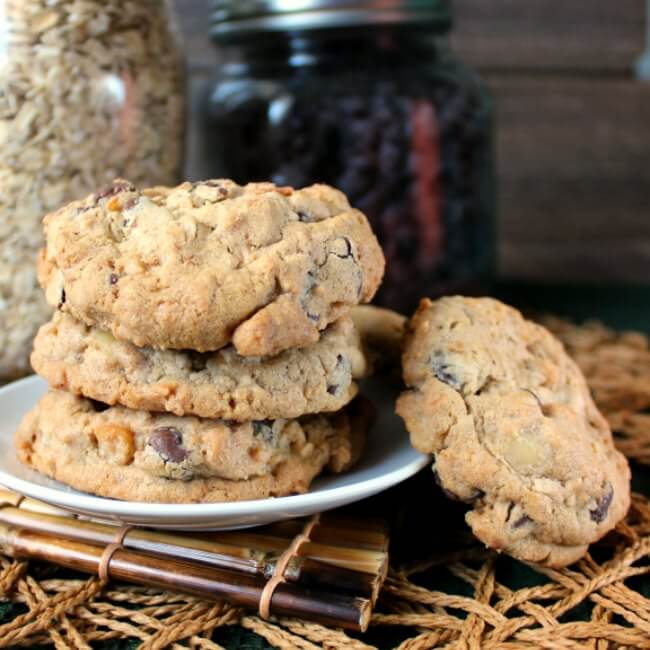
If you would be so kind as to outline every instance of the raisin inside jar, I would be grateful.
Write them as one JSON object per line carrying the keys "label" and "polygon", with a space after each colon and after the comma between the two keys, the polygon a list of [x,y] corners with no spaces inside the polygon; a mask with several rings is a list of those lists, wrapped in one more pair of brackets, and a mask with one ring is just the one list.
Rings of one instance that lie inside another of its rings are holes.
{"label": "raisin inside jar", "polygon": [[316,182],[329,183],[345,192],[353,206],[367,214],[387,257],[386,277],[375,301],[405,312],[413,310],[420,296],[448,293],[481,293],[487,289],[492,275],[495,246],[494,237],[493,174],[490,103],[478,78],[451,55],[441,35],[413,25],[375,26],[258,35],[257,39],[243,40],[233,60],[224,64],[211,84],[204,100],[202,175],[229,176],[241,183],[269,179],[279,184],[300,187]]}

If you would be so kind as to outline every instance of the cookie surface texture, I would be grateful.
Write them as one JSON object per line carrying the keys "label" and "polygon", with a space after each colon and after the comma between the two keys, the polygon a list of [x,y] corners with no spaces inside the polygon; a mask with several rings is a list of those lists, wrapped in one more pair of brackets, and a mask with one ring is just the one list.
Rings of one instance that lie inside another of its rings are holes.
{"label": "cookie surface texture", "polygon": [[449,297],[434,302],[425,299],[407,325],[403,356],[404,379],[409,389],[399,397],[397,408],[410,433],[412,443],[419,451],[435,454],[434,470],[439,483],[448,495],[472,505],[465,518],[476,536],[488,546],[523,560],[559,567],[579,559],[591,544],[613,528],[630,506],[630,471],[626,460],[614,447],[609,427],[593,403],[583,376],[560,343],[545,328],[525,320],[518,311],[495,300]]}
{"label": "cookie surface texture", "polygon": [[292,420],[269,420],[240,423],[151,413],[104,405],[60,391],[50,390],[24,419],[15,436],[15,446],[21,461],[39,471],[77,489],[104,496],[135,501],[188,502],[229,501],[287,495],[306,491],[313,478],[326,468],[336,472],[345,470],[358,458],[367,423],[355,408],[329,416],[318,415]]}
{"label": "cookie surface texture", "polygon": [[307,348],[287,350],[271,357],[243,357],[231,346],[207,353],[139,348],[129,342],[116,340],[110,333],[94,329],[64,313],[57,311],[51,321],[42,327],[35,340],[31,359],[33,368],[54,387],[113,405],[120,404],[133,409],[170,412],[176,415],[196,415],[201,417],[246,420],[293,418],[309,413],[332,412],[344,407],[358,393],[355,381],[366,373],[366,362],[358,334],[350,318],[346,316],[327,327],[317,342]]}
{"label": "cookie surface texture", "polygon": [[238,352],[246,356],[271,355],[292,347],[303,347],[317,342],[320,332],[355,305],[371,300],[383,276],[384,256],[364,214],[352,208],[342,193],[323,184],[295,190],[261,182],[240,186],[227,179],[184,184],[177,187],[139,190],[127,181],[119,180],[81,201],[72,203],[44,218],[46,246],[39,257],[39,278],[50,304],[86,323],[137,345],[168,349],[217,350],[232,341]]}

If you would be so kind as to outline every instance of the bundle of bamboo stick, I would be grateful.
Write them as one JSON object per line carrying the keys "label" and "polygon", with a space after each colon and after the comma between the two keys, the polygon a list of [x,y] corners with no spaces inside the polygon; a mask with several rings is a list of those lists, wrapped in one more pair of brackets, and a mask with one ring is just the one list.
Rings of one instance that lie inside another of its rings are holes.
{"label": "bundle of bamboo stick", "polygon": [[[207,598],[227,601],[232,604],[257,609],[267,582],[276,572],[278,561],[297,535],[303,531],[304,520],[289,520],[249,531],[188,533],[178,531],[173,533],[141,528],[130,528],[110,558],[109,575],[113,579],[182,591]],[[311,531],[309,537],[289,560],[280,582],[271,595],[270,611],[274,614],[298,617],[352,630],[365,630],[388,568],[388,532],[381,521],[346,518],[336,514],[324,513]],[[105,548],[114,543],[119,525],[82,519],[68,512],[0,488],[0,548],[4,554],[15,558],[43,560],[91,574],[99,574]]]}

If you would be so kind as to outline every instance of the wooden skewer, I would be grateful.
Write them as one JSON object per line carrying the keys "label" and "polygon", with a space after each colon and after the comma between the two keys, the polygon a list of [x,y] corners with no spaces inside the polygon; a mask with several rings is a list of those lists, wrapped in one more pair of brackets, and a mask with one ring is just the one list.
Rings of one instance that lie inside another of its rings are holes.
{"label": "wooden skewer", "polygon": [[[266,581],[263,577],[176,560],[166,557],[119,548],[112,555],[109,567],[110,578],[161,588],[168,588],[215,600],[225,600],[234,605],[257,609]],[[284,582],[277,586],[271,599],[271,611],[275,614],[306,618],[326,625],[364,632],[368,626],[372,605],[369,599],[308,588],[291,582]],[[33,558],[50,562],[87,573],[98,574],[103,553],[102,548],[77,541],[56,538],[46,534],[13,527],[2,524],[0,528],[0,546],[5,554],[17,558]]]}

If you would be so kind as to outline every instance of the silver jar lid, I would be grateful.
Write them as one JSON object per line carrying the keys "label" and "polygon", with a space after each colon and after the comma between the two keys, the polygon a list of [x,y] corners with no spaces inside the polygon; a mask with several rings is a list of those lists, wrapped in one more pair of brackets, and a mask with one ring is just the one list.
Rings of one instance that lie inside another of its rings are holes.
{"label": "silver jar lid", "polygon": [[296,31],[384,24],[420,23],[443,30],[450,27],[450,0],[219,0],[212,0],[210,37],[220,41],[227,41],[264,32],[277,31]]}

